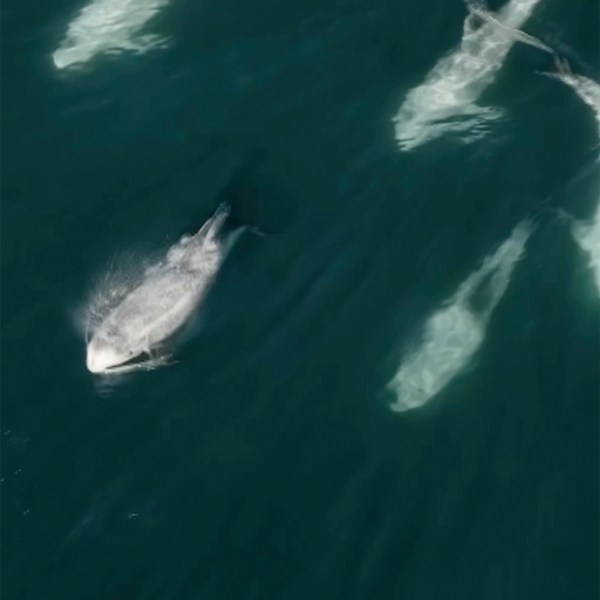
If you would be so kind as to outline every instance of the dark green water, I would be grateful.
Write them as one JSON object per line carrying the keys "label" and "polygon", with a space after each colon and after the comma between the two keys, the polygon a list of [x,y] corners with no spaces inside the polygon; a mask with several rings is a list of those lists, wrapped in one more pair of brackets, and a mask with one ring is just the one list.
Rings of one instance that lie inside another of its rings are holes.
{"label": "dark green water", "polygon": [[[161,11],[152,28],[170,37],[170,46],[141,55],[97,56],[81,70],[56,70],[51,58],[81,2],[66,0],[36,5],[4,2],[2,25],[2,597],[8,599],[391,599],[591,599],[599,597],[599,427],[600,301],[587,260],[554,206],[582,219],[592,216],[597,202],[597,126],[592,112],[565,86],[535,73],[552,68],[552,58],[528,46],[515,46],[482,100],[507,111],[485,138],[468,146],[443,137],[410,152],[398,152],[391,121],[408,89],[420,84],[438,59],[460,40],[466,10],[459,0],[291,3],[175,0]],[[235,192],[239,215],[279,234],[261,238],[246,231],[234,246],[200,312],[199,326],[172,366],[107,383],[85,369],[85,341],[74,321],[113,255],[153,256],[206,221],[250,150],[264,156]],[[397,370],[403,350],[418,328],[523,218],[534,218],[535,228],[470,366],[421,409],[392,413],[386,386]],[[597,0],[541,0],[526,29],[557,45],[579,71],[598,81],[600,12]]]}

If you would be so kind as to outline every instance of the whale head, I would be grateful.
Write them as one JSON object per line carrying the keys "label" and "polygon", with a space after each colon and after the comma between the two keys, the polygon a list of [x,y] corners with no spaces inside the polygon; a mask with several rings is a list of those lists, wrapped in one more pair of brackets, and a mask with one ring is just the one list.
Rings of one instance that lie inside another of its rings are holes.
{"label": "whale head", "polygon": [[84,47],[70,46],[60,48],[53,53],[52,57],[54,64],[57,69],[64,69],[80,63],[84,63],[93,56],[93,52]]}
{"label": "whale head", "polygon": [[118,367],[133,359],[140,353],[134,351],[126,345],[118,343],[118,339],[112,339],[108,337],[96,335],[92,338],[87,347],[86,354],[86,365],[89,371],[93,373],[105,373],[116,367]]}

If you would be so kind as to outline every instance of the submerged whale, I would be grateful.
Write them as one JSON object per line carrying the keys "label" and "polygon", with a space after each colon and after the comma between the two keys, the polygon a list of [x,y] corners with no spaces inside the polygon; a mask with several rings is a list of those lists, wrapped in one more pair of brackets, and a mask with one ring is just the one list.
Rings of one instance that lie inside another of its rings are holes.
{"label": "submerged whale", "polygon": [[424,323],[421,339],[404,358],[397,372],[387,387],[396,396],[391,408],[394,412],[403,412],[421,407],[438,394],[456,377],[468,367],[485,339],[487,327],[493,313],[507,291],[515,268],[524,253],[532,228],[530,221],[522,221],[514,229],[510,237],[499,246],[494,253],[487,256],[480,267],[463,281],[453,296],[449,298]]}
{"label": "submerged whale", "polygon": [[169,249],[165,258],[147,270],[140,283],[128,292],[124,297],[100,322],[94,329],[87,345],[86,366],[92,373],[117,373],[142,368],[149,368],[164,361],[164,344],[187,323],[206,294],[225,256],[225,245],[220,234],[229,213],[229,206],[223,203],[194,236],[186,236]]}
{"label": "submerged whale", "polygon": [[158,35],[145,32],[147,25],[170,0],[94,0],[82,9],[69,25],[64,38],[52,56],[55,67],[61,69],[88,62],[97,55],[108,52],[127,51],[139,54],[156,47],[164,46],[167,40]]}

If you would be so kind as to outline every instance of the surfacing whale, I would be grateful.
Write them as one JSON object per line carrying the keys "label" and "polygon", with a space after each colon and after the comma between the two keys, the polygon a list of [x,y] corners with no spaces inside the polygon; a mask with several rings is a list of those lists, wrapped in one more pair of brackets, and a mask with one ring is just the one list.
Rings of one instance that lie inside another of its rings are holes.
{"label": "surfacing whale", "polygon": [[487,135],[491,124],[504,116],[502,110],[493,106],[482,106],[476,103],[482,94],[494,80],[515,42],[519,41],[533,45],[547,52],[552,50],[536,38],[520,31],[521,27],[534,11],[540,0],[508,0],[495,17],[480,4],[467,3],[469,13],[464,22],[462,38],[458,47],[439,60],[422,84],[410,90],[393,119],[397,144],[401,151],[410,151],[445,134],[452,133],[464,142],[471,143]]}
{"label": "surfacing whale", "polygon": [[223,203],[194,236],[185,236],[176,244],[169,249],[164,259],[147,269],[140,283],[128,292],[117,305],[113,307],[93,330],[87,345],[86,367],[93,373],[120,373],[128,371],[154,368],[169,361],[165,343],[187,323],[208,291],[224,259],[226,247],[220,233],[229,213],[229,207]]}

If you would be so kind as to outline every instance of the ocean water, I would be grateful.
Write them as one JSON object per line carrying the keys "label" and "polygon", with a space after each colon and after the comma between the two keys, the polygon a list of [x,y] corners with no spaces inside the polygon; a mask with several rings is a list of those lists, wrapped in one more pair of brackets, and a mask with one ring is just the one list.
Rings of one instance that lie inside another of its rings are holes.
{"label": "ocean water", "polygon": [[[13,600],[262,599],[585,600],[599,597],[600,278],[598,274],[599,128],[598,106],[600,6],[597,0],[489,0],[496,19],[538,38],[568,62],[572,71],[556,79],[555,57],[488,20],[470,16],[461,0],[259,2],[166,0],[65,0],[37,5],[5,1],[2,11],[1,494],[2,598]],[[222,201],[230,202],[232,223],[249,225],[234,242],[171,365],[121,376],[94,375],[86,369],[85,316],[112,273],[139,271],[204,223]]]}

